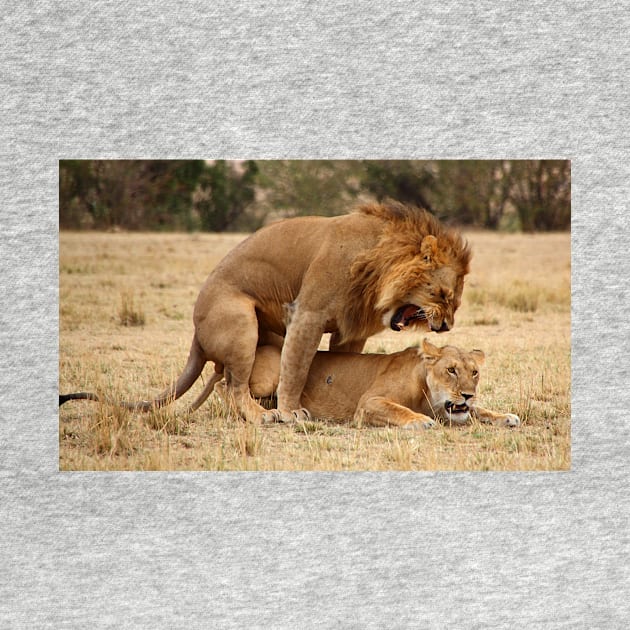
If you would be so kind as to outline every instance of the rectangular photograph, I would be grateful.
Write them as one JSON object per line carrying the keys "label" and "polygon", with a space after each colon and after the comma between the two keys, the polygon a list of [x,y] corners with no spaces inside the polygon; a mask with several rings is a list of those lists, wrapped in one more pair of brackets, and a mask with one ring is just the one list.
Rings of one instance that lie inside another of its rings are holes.
{"label": "rectangular photograph", "polygon": [[571,468],[571,164],[568,159],[498,160],[63,160],[59,161],[59,470],[332,471],[558,471]]}

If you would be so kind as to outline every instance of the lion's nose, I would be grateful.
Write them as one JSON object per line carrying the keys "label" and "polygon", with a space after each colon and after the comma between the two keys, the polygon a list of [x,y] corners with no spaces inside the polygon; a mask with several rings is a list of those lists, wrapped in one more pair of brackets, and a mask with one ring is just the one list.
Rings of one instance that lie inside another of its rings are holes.
{"label": "lion's nose", "polygon": [[462,391],[462,396],[464,397],[465,401],[467,401],[474,396],[474,394],[468,393],[463,393]]}
{"label": "lion's nose", "polygon": [[446,320],[444,320],[439,328],[435,327],[432,326],[432,330],[439,333],[449,331],[450,329],[449,325],[447,324]]}

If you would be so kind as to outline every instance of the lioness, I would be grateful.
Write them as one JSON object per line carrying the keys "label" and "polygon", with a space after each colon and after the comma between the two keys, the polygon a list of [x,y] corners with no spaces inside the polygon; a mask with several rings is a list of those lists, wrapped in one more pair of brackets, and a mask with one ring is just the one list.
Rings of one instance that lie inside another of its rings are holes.
{"label": "lioness", "polygon": [[[479,370],[485,359],[482,350],[464,351],[453,346],[437,347],[425,339],[421,348],[411,348],[389,355],[328,352],[317,352],[312,363],[300,402],[317,418],[344,420],[352,418],[356,421],[376,426],[395,425],[406,429],[429,428],[438,420],[460,424],[467,423],[472,416],[485,423],[513,427],[521,425],[518,416],[510,413],[498,413],[478,406],[475,399],[479,378]],[[250,381],[250,388],[253,395],[259,398],[270,397],[276,390],[280,375],[280,351],[274,346],[258,347]],[[209,382],[192,406],[193,410],[199,407],[213,390],[220,374]],[[227,398],[222,382],[215,386],[221,396]]]}
{"label": "lioness", "polygon": [[[459,234],[442,226],[437,219],[425,211],[395,203],[363,206],[351,214],[335,217],[303,217],[284,220],[259,230],[233,249],[211,273],[202,288],[194,308],[193,320],[195,330],[187,363],[176,383],[154,400],[122,404],[133,409],[146,410],[166,404],[185,393],[199,377],[206,362],[214,361],[216,373],[224,373],[227,390],[240,414],[248,421],[276,420],[285,421],[309,416],[300,401],[309,369],[323,333],[332,333],[330,350],[341,352],[360,352],[369,336],[388,326],[397,331],[416,326],[443,333],[453,327],[455,310],[459,307],[465,274],[469,272],[470,250]],[[252,398],[249,387],[257,346],[269,344],[282,345],[276,410],[266,411]],[[71,398],[99,398],[93,394],[60,396],[60,404]],[[291,311],[290,323],[284,323],[287,304]]]}

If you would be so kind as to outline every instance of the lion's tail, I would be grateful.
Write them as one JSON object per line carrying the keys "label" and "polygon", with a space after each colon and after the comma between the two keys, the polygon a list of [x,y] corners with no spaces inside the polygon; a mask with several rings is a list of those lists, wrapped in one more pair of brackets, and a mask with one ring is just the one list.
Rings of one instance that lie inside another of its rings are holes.
{"label": "lion's tail", "polygon": [[[129,402],[123,401],[116,404],[128,409],[136,411],[146,411],[162,407],[176,400],[189,390],[200,375],[206,363],[206,358],[196,338],[194,336],[187,362],[182,373],[174,384],[154,399],[149,401]],[[59,396],[59,406],[70,400],[90,400],[99,402],[103,399],[96,394],[87,392],[78,392]]]}
{"label": "lion's tail", "polygon": [[215,372],[215,374],[210,378],[197,398],[190,406],[188,410],[189,412],[193,412],[198,409],[201,405],[209,396],[214,390],[216,383],[220,381],[223,377],[223,372]]}
{"label": "lion's tail", "polygon": [[87,392],[77,392],[72,394],[59,395],[59,406],[70,400],[80,400],[82,399],[87,400],[100,401],[100,398],[96,394]]}

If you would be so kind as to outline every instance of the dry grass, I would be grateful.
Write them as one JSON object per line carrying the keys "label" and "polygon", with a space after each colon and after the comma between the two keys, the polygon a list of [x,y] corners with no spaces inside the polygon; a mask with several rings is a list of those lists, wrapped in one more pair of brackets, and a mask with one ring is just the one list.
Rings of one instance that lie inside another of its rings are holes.
{"label": "dry grass", "polygon": [[[183,399],[166,408],[145,414],[128,412],[115,406],[80,401],[67,403],[60,410],[60,468],[66,470],[564,470],[570,468],[570,234],[508,235],[477,232],[468,235],[475,254],[455,329],[445,335],[429,334],[434,343],[484,349],[487,358],[479,393],[482,405],[519,414],[524,425],[515,431],[476,424],[417,432],[318,422],[289,426],[252,427],[231,416],[214,396],[193,415],[185,409],[202,387],[201,381]],[[185,363],[192,335],[191,310],[204,278],[223,255],[244,237],[236,235],[65,233],[60,234],[60,391],[96,390],[114,399],[139,400],[158,393],[177,376]],[[419,342],[421,334],[385,332],[368,341],[367,351],[390,352]]]}
{"label": "dry grass", "polygon": [[137,308],[134,301],[134,295],[133,291],[123,291],[121,294],[121,306],[119,310],[119,323],[124,326],[143,326],[145,323],[145,316],[144,312],[141,308]]}

